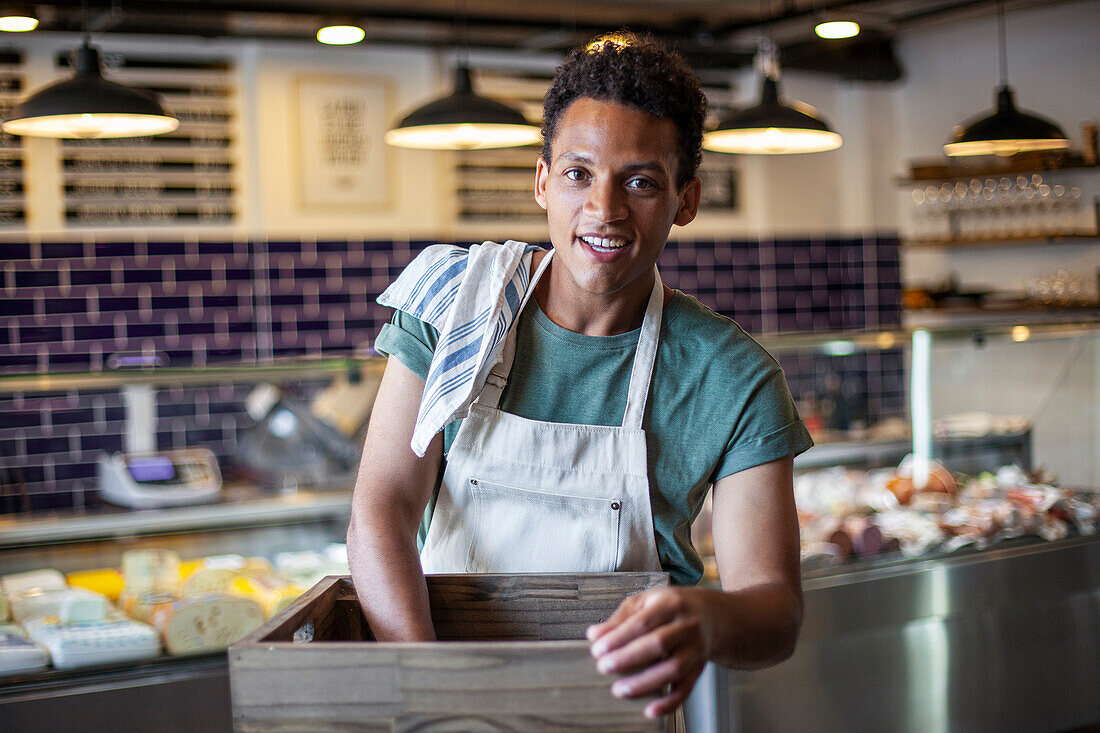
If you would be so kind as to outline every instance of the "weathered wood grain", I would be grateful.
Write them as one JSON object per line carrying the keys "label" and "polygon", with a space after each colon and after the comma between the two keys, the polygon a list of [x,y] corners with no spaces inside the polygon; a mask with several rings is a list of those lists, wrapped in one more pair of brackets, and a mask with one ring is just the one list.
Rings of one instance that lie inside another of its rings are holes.
{"label": "weathered wood grain", "polygon": [[[439,641],[431,643],[383,643],[358,640],[370,635],[349,580],[328,578],[259,631],[230,648],[230,663],[235,725],[241,731],[472,731],[538,731],[542,730],[663,731],[667,722],[644,719],[642,712],[648,700],[620,700],[610,695],[611,678],[597,673],[583,629],[610,614],[626,595],[669,582],[666,575],[625,573],[602,575],[553,574],[518,576],[428,576],[429,596]],[[315,642],[289,643],[298,627],[312,622]]]}

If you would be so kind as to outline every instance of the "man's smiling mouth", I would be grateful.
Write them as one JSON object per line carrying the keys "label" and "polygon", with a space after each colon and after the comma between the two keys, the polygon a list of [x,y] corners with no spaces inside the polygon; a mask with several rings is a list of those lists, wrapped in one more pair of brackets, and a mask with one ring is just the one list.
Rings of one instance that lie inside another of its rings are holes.
{"label": "man's smiling mouth", "polygon": [[629,240],[618,238],[609,238],[586,235],[579,237],[583,242],[593,249],[600,252],[612,252],[622,248],[629,244]]}

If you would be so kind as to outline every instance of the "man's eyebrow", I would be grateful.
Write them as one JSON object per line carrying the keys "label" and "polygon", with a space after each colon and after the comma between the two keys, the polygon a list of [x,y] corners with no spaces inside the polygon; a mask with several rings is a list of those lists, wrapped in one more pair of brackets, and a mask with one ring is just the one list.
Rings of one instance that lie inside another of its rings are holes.
{"label": "man's eyebrow", "polygon": [[[626,165],[623,170],[626,172],[636,172],[643,171],[668,175],[666,168],[655,161],[643,161]],[[560,153],[559,159],[569,162],[590,165],[593,163],[592,159],[588,156],[584,154],[570,151]]]}

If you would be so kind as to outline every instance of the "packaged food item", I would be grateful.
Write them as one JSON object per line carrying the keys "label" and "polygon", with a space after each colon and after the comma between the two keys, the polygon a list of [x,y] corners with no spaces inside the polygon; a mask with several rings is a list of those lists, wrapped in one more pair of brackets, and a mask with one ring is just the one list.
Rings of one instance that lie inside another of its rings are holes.
{"label": "packaged food item", "polygon": [[125,593],[133,595],[141,595],[149,593],[174,593],[178,591],[180,575],[180,561],[176,552],[160,549],[140,549],[123,552],[121,562]]}
{"label": "packaged food item", "polygon": [[38,671],[49,666],[50,660],[49,656],[45,649],[29,638],[21,627],[13,624],[0,624],[0,676],[7,676]]}
{"label": "packaged food item", "polygon": [[54,666],[60,669],[71,669],[102,664],[136,661],[155,657],[160,654],[160,642],[156,631],[149,625],[126,618],[120,614],[112,613],[104,620],[96,622],[65,624],[57,617],[41,617],[29,620],[25,625],[28,636],[48,650]]}
{"label": "packaged food item", "polygon": [[70,587],[80,587],[101,594],[113,602],[117,602],[125,587],[125,583],[123,575],[119,570],[111,568],[72,572],[66,575],[65,579]]}
{"label": "packaged food item", "polygon": [[8,575],[0,577],[0,592],[9,597],[18,592],[33,589],[52,590],[66,588],[65,577],[59,571],[52,569],[43,569]]}
{"label": "packaged food item", "polygon": [[9,597],[12,617],[17,623],[24,624],[31,619],[46,616],[61,617],[63,614],[74,618],[101,618],[106,612],[108,603],[105,597],[83,589],[67,588],[51,589],[32,588],[17,592]]}
{"label": "packaged food item", "polygon": [[256,601],[245,597],[215,594],[203,594],[171,599],[151,607],[151,622],[159,633],[167,651],[172,654],[193,654],[224,649],[260,626],[264,620],[264,612]]}
{"label": "packaged food item", "polygon": [[10,608],[7,596],[0,592],[0,624],[8,621],[10,617]]}

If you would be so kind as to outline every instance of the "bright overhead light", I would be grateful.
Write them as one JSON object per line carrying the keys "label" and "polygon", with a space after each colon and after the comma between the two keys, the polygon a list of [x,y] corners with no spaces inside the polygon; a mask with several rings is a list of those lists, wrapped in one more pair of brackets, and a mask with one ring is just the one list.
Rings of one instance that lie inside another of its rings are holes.
{"label": "bright overhead light", "polygon": [[70,78],[40,89],[16,105],[2,125],[3,132],[18,135],[61,138],[109,138],[157,135],[173,131],[179,127],[179,121],[165,111],[156,95],[103,79],[98,51],[87,39],[75,50],[73,56],[74,73]]}
{"label": "bright overhead light", "polygon": [[954,156],[994,155],[1006,157],[1027,151],[1060,150],[1070,148],[1070,141],[1060,127],[1053,121],[1017,108],[1015,104],[1013,90],[1008,86],[1007,72],[1004,5],[1000,2],[997,15],[999,43],[1000,84],[995,93],[996,110],[979,118],[971,119],[956,127],[951,141],[943,146],[945,155]]}
{"label": "bright overhead light", "polygon": [[512,147],[536,144],[541,141],[541,129],[529,123],[520,111],[499,102],[476,94],[473,89],[469,69],[461,65],[456,68],[454,90],[452,94],[429,103],[413,111],[385,134],[384,139],[387,144],[400,147],[426,149],[461,150]]}
{"label": "bright overhead light", "polygon": [[36,29],[39,23],[38,19],[27,15],[4,15],[0,17],[0,31],[7,32],[27,32]]}
{"label": "bright overhead light", "polygon": [[365,37],[365,32],[363,28],[357,26],[347,25],[333,25],[320,28],[316,33],[316,37],[319,42],[328,45],[349,45],[361,42]]}
{"label": "bright overhead light", "polygon": [[703,147],[714,152],[749,154],[799,154],[828,151],[839,148],[843,142],[841,136],[833,131],[813,108],[798,101],[786,102],[779,99],[779,66],[777,53],[770,39],[762,39],[755,63],[761,73],[762,79],[760,104],[741,110],[721,119],[716,129],[704,134]]}
{"label": "bright overhead light", "polygon": [[815,27],[815,31],[818,36],[825,39],[840,39],[853,37],[859,34],[860,30],[859,24],[853,21],[835,20],[818,23]]}

